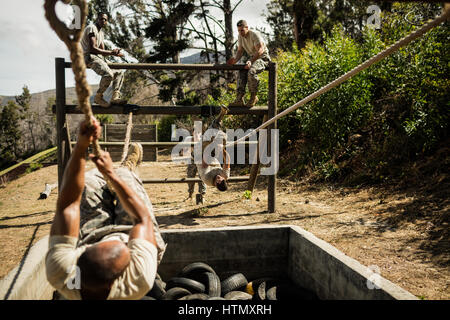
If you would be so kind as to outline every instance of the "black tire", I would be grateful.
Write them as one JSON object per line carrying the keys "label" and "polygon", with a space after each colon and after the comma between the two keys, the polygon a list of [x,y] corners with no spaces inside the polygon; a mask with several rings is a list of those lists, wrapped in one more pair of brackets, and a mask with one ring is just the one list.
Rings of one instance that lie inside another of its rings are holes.
{"label": "black tire", "polygon": [[196,294],[188,295],[178,299],[179,300],[208,300],[209,296],[206,294],[202,293],[198,293]]}
{"label": "black tire", "polygon": [[211,297],[220,297],[221,295],[221,284],[220,279],[215,273],[207,272],[203,272],[199,278],[201,278],[201,282],[205,285],[205,293],[209,295]]}
{"label": "black tire", "polygon": [[181,277],[174,277],[169,280],[166,285],[166,290],[176,287],[179,287],[184,288],[194,293],[204,293],[205,291],[205,285],[195,280],[190,279]]}
{"label": "black tire", "polygon": [[257,288],[256,292],[255,293],[255,297],[254,295],[255,300],[265,300],[266,298],[266,282],[264,281],[262,282],[261,282]]}
{"label": "black tire", "polygon": [[271,300],[272,301],[277,300],[277,286],[274,286],[270,288],[266,291],[266,296],[267,300]]}
{"label": "black tire", "polygon": [[247,286],[248,282],[245,276],[241,273],[237,273],[229,277],[221,282],[221,295],[224,296],[228,293],[232,291],[237,290],[241,288]]}
{"label": "black tire", "polygon": [[184,288],[176,287],[175,287],[166,291],[166,292],[162,298],[162,300],[176,300],[187,295],[191,295],[192,293],[188,290]]}
{"label": "black tire", "polygon": [[231,291],[224,296],[225,300],[250,300],[252,299],[252,295],[242,291]]}
{"label": "black tire", "polygon": [[155,298],[159,300],[162,299],[162,298],[166,292],[165,288],[165,284],[162,280],[158,279],[155,279],[154,284],[152,288],[147,294],[147,296],[150,296]]}
{"label": "black tire", "polygon": [[193,279],[198,281],[198,277],[203,273],[205,272],[209,272],[215,274],[217,274],[216,273],[212,267],[205,263],[201,262],[196,262],[188,265],[183,268],[179,274],[180,277],[183,277]]}

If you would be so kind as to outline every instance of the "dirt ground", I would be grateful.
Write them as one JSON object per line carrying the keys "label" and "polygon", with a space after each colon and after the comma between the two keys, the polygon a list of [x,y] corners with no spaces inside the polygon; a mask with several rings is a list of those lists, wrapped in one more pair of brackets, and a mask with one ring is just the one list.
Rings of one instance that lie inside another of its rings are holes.
{"label": "dirt ground", "polygon": [[[257,187],[250,200],[243,198],[246,183],[233,183],[228,192],[222,193],[209,189],[203,207],[186,200],[187,194],[187,184],[167,184],[145,185],[153,205],[161,229],[188,229],[230,226],[249,226],[273,224],[287,224],[299,226],[328,242],[346,254],[366,266],[375,265],[379,267],[382,276],[422,299],[450,299],[450,284],[448,219],[436,219],[436,215],[448,217],[449,201],[418,190],[398,190],[393,187],[368,187],[350,188],[336,187],[326,184],[309,184],[305,182],[295,182],[279,179],[277,186],[277,212],[272,214],[267,213],[267,198],[266,179],[259,176]],[[38,200],[39,194],[43,191],[45,183],[55,183],[57,179],[57,166],[50,166],[21,177],[0,188],[0,279],[21,262],[31,246],[49,233],[58,194],[55,190],[47,200]],[[175,164],[160,158],[160,162],[144,163],[138,170],[142,178],[185,177],[185,166]]]}

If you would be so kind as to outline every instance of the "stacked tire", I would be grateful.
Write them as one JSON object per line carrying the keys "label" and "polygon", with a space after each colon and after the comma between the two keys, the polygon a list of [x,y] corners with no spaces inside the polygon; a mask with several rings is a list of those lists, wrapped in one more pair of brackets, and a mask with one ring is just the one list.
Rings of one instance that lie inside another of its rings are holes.
{"label": "stacked tire", "polygon": [[312,300],[318,298],[311,292],[298,287],[287,281],[274,278],[260,278],[249,282],[243,273],[235,273],[221,280],[212,267],[205,263],[201,262],[196,262],[185,266],[176,277],[172,277],[166,282],[157,274],[153,287],[143,299],[146,300],[261,300],[289,300],[293,299]]}

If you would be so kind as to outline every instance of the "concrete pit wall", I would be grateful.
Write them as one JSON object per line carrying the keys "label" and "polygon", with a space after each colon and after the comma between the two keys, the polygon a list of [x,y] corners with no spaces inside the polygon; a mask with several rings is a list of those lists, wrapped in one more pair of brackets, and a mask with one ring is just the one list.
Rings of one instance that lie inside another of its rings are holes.
{"label": "concrete pit wall", "polygon": [[[347,299],[351,300],[386,299],[415,300],[415,296],[379,275],[375,274],[355,260],[347,256],[329,244],[297,226],[260,226],[256,227],[239,227],[184,230],[165,230],[161,233],[168,244],[166,252],[158,271],[164,280],[177,275],[185,265],[195,262],[207,262],[223,278],[240,271],[250,280],[266,276],[275,277],[288,277],[299,286],[314,291],[320,299]],[[44,259],[48,246],[48,237],[45,237],[33,246],[21,264],[0,281],[0,299],[35,300],[51,299],[53,291],[46,279]]]}

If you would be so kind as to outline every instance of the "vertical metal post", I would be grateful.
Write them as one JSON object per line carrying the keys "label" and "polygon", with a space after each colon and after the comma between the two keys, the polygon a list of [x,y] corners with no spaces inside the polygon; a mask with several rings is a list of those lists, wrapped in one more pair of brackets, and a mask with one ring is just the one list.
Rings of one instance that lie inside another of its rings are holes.
{"label": "vertical metal post", "polygon": [[65,143],[64,130],[66,119],[65,106],[66,102],[65,85],[65,62],[64,58],[55,58],[56,98],[56,122],[57,144],[57,151],[58,173],[58,189],[60,189],[62,184],[62,180],[67,158],[65,153],[66,149]]}
{"label": "vertical metal post", "polygon": [[[269,69],[268,108],[268,118],[270,119],[274,117],[277,113],[277,64],[270,61],[269,65]],[[276,210],[276,174],[268,176],[268,212],[273,214]],[[268,150],[273,160],[279,156],[273,154],[275,151],[272,145],[272,134],[271,130],[277,128],[277,123],[276,121],[268,127]]]}

